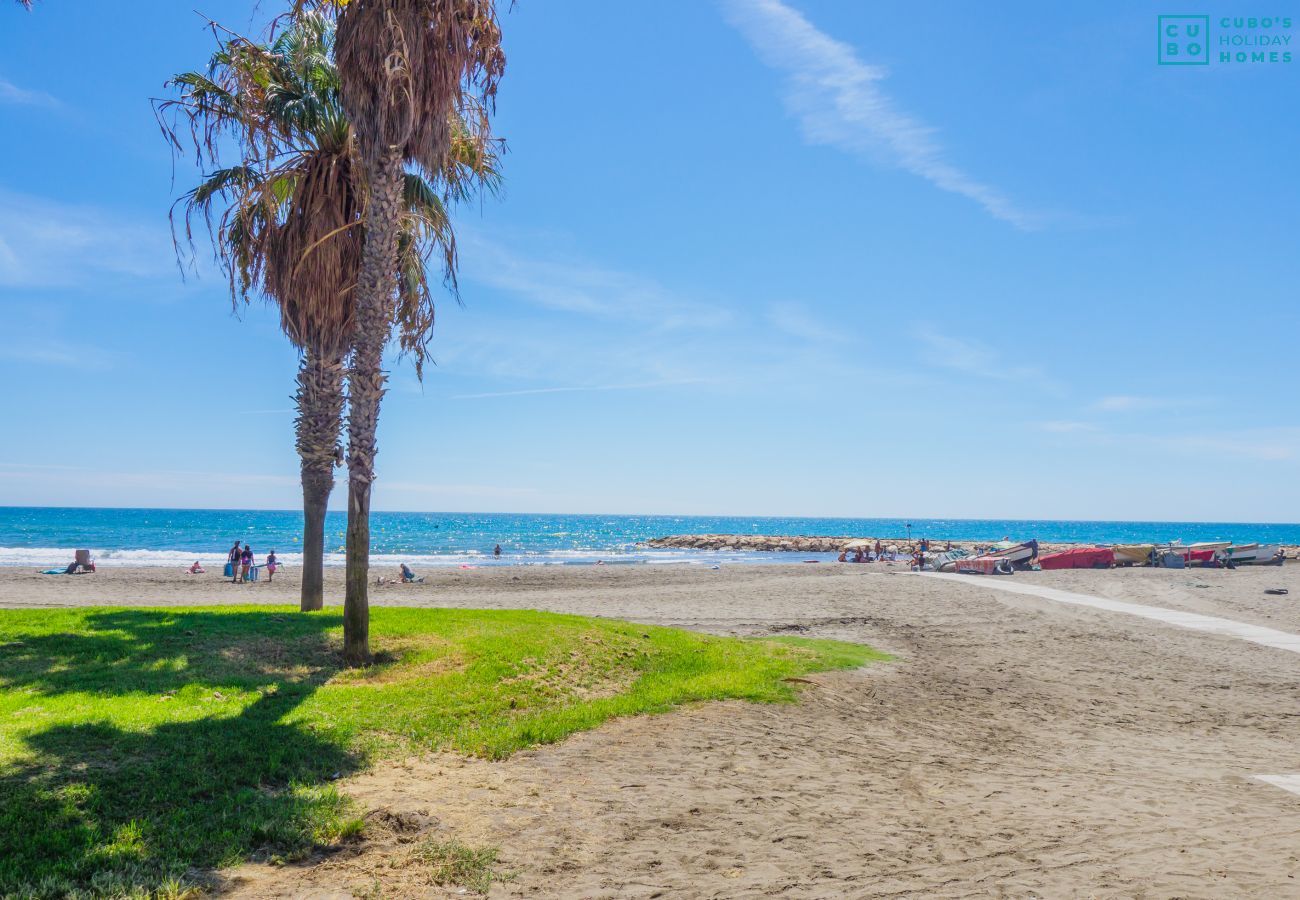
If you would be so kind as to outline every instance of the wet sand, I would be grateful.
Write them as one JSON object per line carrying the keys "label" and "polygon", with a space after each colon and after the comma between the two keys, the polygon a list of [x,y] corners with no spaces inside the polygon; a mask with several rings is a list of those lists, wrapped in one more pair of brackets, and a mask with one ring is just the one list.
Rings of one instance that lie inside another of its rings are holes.
{"label": "wet sand", "polygon": [[[374,603],[541,609],[610,616],[729,634],[801,634],[863,641],[897,654],[898,660],[854,672],[814,675],[794,705],[706,704],[662,716],[628,719],[497,764],[442,755],[384,766],[343,786],[373,811],[373,839],[299,867],[248,866],[229,874],[234,896],[348,896],[380,886],[387,897],[455,895],[455,890],[429,887],[406,861],[410,839],[424,832],[501,848],[501,865],[515,876],[491,891],[499,897],[1242,897],[1300,897],[1300,797],[1253,779],[1252,775],[1300,772],[1300,654],[1130,616],[997,591],[995,579],[950,582],[904,574],[902,565],[672,566],[456,570],[431,573],[428,584],[375,588]],[[1300,566],[1236,570],[1133,570],[1021,573],[1012,579],[1155,606],[1192,611],[1300,634]],[[16,570],[0,572],[0,606],[295,601],[295,579],[238,586],[157,569],[104,571],[85,577],[38,576]],[[1290,596],[1266,596],[1269,587],[1289,587]]]}

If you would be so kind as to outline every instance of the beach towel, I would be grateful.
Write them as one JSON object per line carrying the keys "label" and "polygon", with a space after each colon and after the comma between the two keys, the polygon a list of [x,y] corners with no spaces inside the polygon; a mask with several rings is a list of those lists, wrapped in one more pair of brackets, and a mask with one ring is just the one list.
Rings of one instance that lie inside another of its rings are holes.
{"label": "beach towel", "polygon": [[66,568],[58,568],[56,569],[50,569],[42,571],[41,574],[50,575],[61,575],[66,574]]}

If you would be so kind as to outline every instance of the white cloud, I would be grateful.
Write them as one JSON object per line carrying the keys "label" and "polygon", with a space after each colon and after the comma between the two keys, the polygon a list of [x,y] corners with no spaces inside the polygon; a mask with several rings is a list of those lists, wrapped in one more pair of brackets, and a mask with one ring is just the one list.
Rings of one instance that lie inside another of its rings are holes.
{"label": "white cloud", "polygon": [[733,316],[725,309],[679,297],[652,279],[580,261],[533,258],[519,255],[501,245],[479,237],[470,236],[460,241],[462,267],[465,278],[505,291],[543,308],[607,319],[640,322],[657,328],[716,327],[728,324]]}
{"label": "white cloud", "polygon": [[1283,428],[1254,429],[1205,434],[1197,434],[1155,439],[1158,443],[1174,451],[1262,461],[1287,461],[1300,458],[1300,428]]}
{"label": "white cloud", "polygon": [[850,339],[846,331],[838,331],[820,323],[815,315],[801,304],[788,302],[770,304],[766,313],[766,318],[774,327],[790,336],[812,343],[844,343]]}
{"label": "white cloud", "polygon": [[920,328],[916,335],[923,345],[922,360],[928,364],[983,378],[1002,380],[1038,380],[1046,387],[1056,387],[1037,366],[1010,364],[1003,361],[997,352],[978,341],[960,338],[938,332],[928,328]]}
{"label": "white cloud", "polygon": [[89,467],[0,462],[0,479],[27,482],[40,479],[55,480],[63,486],[92,486],[96,488],[144,488],[178,492],[192,490],[195,484],[201,484],[208,490],[218,487],[229,490],[283,487],[292,487],[300,484],[298,475],[284,475],[232,472],[214,472],[153,470],[132,472],[106,471]]}
{"label": "white cloud", "polygon": [[147,224],[91,206],[66,204],[35,196],[0,190],[0,287],[64,287],[100,281],[107,276],[138,278],[174,275],[174,258],[167,230],[163,224]]}
{"label": "white cloud", "polygon": [[1062,434],[1088,432],[1096,432],[1098,427],[1090,423],[1075,421],[1048,421],[1039,424],[1041,429],[1048,432]]}
{"label": "white cloud", "polygon": [[[1039,423],[1041,429],[1052,433],[1071,434],[1105,447],[1138,452],[1154,452],[1164,457],[1178,456],[1200,458],[1221,463],[1239,460],[1250,460],[1262,462],[1286,462],[1300,459],[1300,427],[1279,427],[1229,430],[1214,432],[1161,434],[1111,431],[1091,423],[1067,421]],[[1227,477],[1219,470],[1207,470],[1206,478]]]}
{"label": "white cloud", "polygon": [[1146,411],[1169,408],[1184,405],[1182,401],[1166,398],[1147,396],[1121,395],[1113,395],[1100,398],[1092,404],[1091,409],[1101,412],[1125,412]]}
{"label": "white cloud", "polygon": [[926,180],[937,187],[977,202],[991,215],[1026,230],[1038,226],[1039,217],[1018,207],[999,191],[979,181],[945,160],[943,149],[934,137],[934,130],[899,109],[881,85],[889,74],[884,68],[863,62],[852,47],[818,30],[802,14],[778,0],[723,0],[726,17],[747,39],[764,63],[787,74],[785,102],[790,113],[799,121],[805,140],[812,144],[825,145],[880,160]]}
{"label": "white cloud", "polygon": [[568,386],[537,388],[455,395],[448,398],[454,400],[474,400],[549,394],[642,390],[658,388],[703,384],[704,379],[675,379],[626,384],[606,384],[579,386]]}
{"label": "white cloud", "polygon": [[529,487],[514,487],[495,485],[463,484],[441,484],[406,481],[386,481],[381,478],[376,480],[376,493],[381,489],[398,497],[414,493],[454,497],[466,496],[504,498],[512,498],[536,494],[538,489]]}
{"label": "white cloud", "polygon": [[0,78],[0,104],[22,105],[49,108],[56,108],[62,105],[58,99],[43,91],[24,89],[3,78]]}
{"label": "white cloud", "polygon": [[73,344],[57,340],[29,339],[23,338],[0,346],[0,360],[85,370],[101,370],[110,368],[113,362],[113,354],[85,344]]}

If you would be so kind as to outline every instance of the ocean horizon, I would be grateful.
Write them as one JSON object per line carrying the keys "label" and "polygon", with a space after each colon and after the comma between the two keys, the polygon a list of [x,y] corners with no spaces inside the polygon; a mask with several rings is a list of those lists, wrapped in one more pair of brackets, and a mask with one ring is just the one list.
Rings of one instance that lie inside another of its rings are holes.
{"label": "ocean horizon", "polygon": [[[832,559],[832,554],[654,549],[638,546],[649,539],[676,534],[756,534],[898,538],[911,537],[961,541],[1035,538],[1050,543],[1198,542],[1222,540],[1300,545],[1300,524],[1081,520],[880,518],[422,512],[375,512],[371,514],[372,566],[538,565],[797,562],[807,559]],[[51,566],[68,562],[76,549],[90,549],[98,564],[109,566],[187,566],[197,559],[205,565],[220,564],[233,541],[250,542],[259,559],[272,549],[287,566],[301,563],[302,511],[274,510],[24,507],[0,507],[0,566]],[[343,565],[346,513],[329,512],[326,523],[326,566]],[[499,543],[502,556],[491,555]]]}

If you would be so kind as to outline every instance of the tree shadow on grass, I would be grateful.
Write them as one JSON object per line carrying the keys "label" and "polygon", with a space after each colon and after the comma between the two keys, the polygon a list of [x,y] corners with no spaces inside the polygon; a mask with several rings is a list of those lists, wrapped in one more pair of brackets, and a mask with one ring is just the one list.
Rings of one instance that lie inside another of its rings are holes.
{"label": "tree shadow on grass", "polygon": [[327,632],[341,622],[337,616],[260,612],[115,610],[83,616],[76,631],[55,634],[17,628],[17,639],[0,644],[0,693],[23,692],[32,698],[32,715],[40,716],[43,701],[56,721],[48,727],[21,726],[19,762],[0,767],[0,894],[63,896],[77,889],[98,894],[154,890],[192,870],[230,864],[249,856],[296,856],[348,828],[347,804],[330,785],[334,777],[355,770],[362,761],[340,742],[285,718],[342,666]]}

